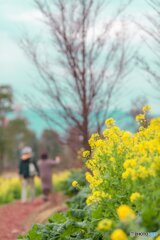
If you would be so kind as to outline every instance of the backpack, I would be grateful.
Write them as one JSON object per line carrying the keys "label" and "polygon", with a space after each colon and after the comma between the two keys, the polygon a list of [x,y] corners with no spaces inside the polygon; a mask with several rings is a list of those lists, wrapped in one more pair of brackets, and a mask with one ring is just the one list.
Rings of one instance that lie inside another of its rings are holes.
{"label": "backpack", "polygon": [[30,162],[29,165],[29,176],[32,177],[39,175],[38,174],[37,170],[34,163],[32,162]]}

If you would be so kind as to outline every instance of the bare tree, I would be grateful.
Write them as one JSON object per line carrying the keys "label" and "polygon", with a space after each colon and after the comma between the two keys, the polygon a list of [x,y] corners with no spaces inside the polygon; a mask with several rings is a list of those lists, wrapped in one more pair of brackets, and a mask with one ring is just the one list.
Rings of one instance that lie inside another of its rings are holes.
{"label": "bare tree", "polygon": [[[88,139],[92,131],[96,131],[100,132],[111,107],[113,108],[113,99],[115,102],[120,101],[119,93],[124,88],[123,81],[127,75],[131,70],[131,63],[133,56],[131,52],[130,43],[125,33],[125,21],[120,20],[120,17],[132,0],[127,0],[120,4],[114,14],[109,9],[109,4],[113,1],[79,0],[71,0],[67,1],[61,0],[52,1],[34,0],[36,7],[42,15],[42,21],[46,24],[49,34],[45,28],[42,41],[33,40],[25,34],[21,41],[21,46],[38,71],[42,82],[37,84],[37,89],[41,95],[39,101],[32,98],[27,98],[37,112],[51,124],[52,123],[61,128],[74,127],[78,129],[83,138],[83,146],[88,149]],[[121,27],[124,31],[114,31],[121,22]],[[46,106],[52,110],[49,114],[42,106]],[[108,16],[102,13],[104,8]],[[115,100],[115,95],[119,97]]]}
{"label": "bare tree", "polygon": [[138,57],[139,62],[142,68],[147,74],[147,78],[148,82],[152,85],[154,89],[158,91],[158,95],[160,91],[160,70],[159,72],[160,66],[160,0],[146,0],[147,4],[148,2],[149,10],[150,14],[146,14],[146,17],[145,15],[147,21],[146,25],[137,23],[141,29],[145,33],[142,37],[147,46],[150,51],[150,58],[147,62],[146,57]]}
{"label": "bare tree", "polygon": [[78,150],[82,148],[83,146],[83,136],[81,134],[80,130],[77,128],[73,127],[69,129],[68,128],[68,133],[66,137],[67,143],[70,143],[72,146],[72,152],[71,152],[73,157],[76,158],[77,156],[77,154]]}

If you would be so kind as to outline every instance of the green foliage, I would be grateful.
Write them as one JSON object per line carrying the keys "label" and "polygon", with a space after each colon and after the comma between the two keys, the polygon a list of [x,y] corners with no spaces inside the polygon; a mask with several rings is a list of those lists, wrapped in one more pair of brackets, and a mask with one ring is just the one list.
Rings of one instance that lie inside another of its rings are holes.
{"label": "green foliage", "polygon": [[[95,230],[97,222],[97,220],[93,221],[91,213],[92,210],[91,207],[86,205],[86,199],[90,191],[88,186],[86,183],[83,170],[79,171],[72,171],[70,175],[67,180],[65,180],[61,186],[65,193],[66,194],[72,196],[67,202],[69,209],[66,213],[56,213],[50,217],[48,223],[44,225],[34,225],[32,229],[28,233],[25,237],[20,237],[17,239],[30,240],[40,239],[45,240],[75,240],[102,240],[102,235]],[[72,183],[75,179],[81,187],[75,190],[76,189],[72,187]]]}
{"label": "green foliage", "polygon": [[6,125],[6,114],[7,114],[12,111],[13,97],[12,88],[10,86],[6,85],[1,85],[0,88],[0,167],[2,168],[4,164],[4,158],[6,150],[6,140],[7,140],[6,136],[5,132],[6,133],[5,129]]}
{"label": "green foliage", "polygon": [[13,94],[12,89],[9,85],[1,85],[0,88],[0,119],[4,119],[6,114],[7,114],[7,113],[12,111],[13,98]]}
{"label": "green foliage", "polygon": [[82,210],[72,209],[72,210],[62,214],[63,213],[57,213],[53,215],[53,216],[49,218],[49,222],[45,225],[34,225],[33,227],[28,233],[25,237],[20,237],[17,239],[36,240],[34,239],[51,240],[69,240],[73,239],[88,240],[90,239],[95,240],[101,240],[102,238],[101,234],[95,231],[95,224],[91,224],[91,220],[89,217],[89,208],[88,210],[86,209]]}
{"label": "green foliage", "polygon": [[[24,118],[16,118],[14,119],[9,121],[8,125],[6,128],[6,157],[9,159],[13,159],[13,162],[16,163],[19,161],[20,153],[16,150],[21,147],[21,143],[23,146],[23,144],[31,146],[33,146],[33,150],[35,154],[36,151],[35,146],[37,144],[37,140],[35,134],[32,130],[29,129],[27,120]],[[12,166],[12,163],[9,164]]]}
{"label": "green foliage", "polygon": [[42,233],[43,229],[41,226],[42,225],[34,225],[31,231],[30,230],[27,236],[27,237],[24,238],[21,236],[18,237],[18,240],[22,239],[25,240],[23,239],[28,240],[34,239],[37,240],[43,240],[42,235],[43,237],[43,231]]}
{"label": "green foliage", "polygon": [[72,209],[72,208],[75,209],[83,209],[86,205],[86,201],[89,191],[90,191],[88,187],[87,186],[83,188],[75,195],[66,202],[68,206]]}
{"label": "green foliage", "polygon": [[23,145],[29,145],[33,146],[33,150],[36,154],[36,150],[37,140],[35,135],[34,132],[29,129],[28,123],[26,119],[21,117],[16,117],[12,119],[7,119],[8,115],[8,113],[13,112],[13,91],[11,87],[7,85],[1,85],[0,88],[0,164],[1,170],[5,167],[9,167],[11,168],[17,166],[17,164],[19,160],[19,155],[17,149],[21,147]]}

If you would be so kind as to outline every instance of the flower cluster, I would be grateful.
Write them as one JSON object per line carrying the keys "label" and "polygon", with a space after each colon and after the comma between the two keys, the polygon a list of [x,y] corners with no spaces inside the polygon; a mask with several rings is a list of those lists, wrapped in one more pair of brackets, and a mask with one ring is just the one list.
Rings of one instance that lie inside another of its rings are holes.
{"label": "flower cluster", "polygon": [[18,177],[14,177],[10,178],[0,177],[0,203],[7,203],[13,201],[15,199],[19,198],[20,196],[20,192],[21,186],[20,181]]}
{"label": "flower cluster", "polygon": [[[16,199],[20,199],[21,195],[21,181],[19,177],[17,176],[6,177],[4,176],[0,177],[0,204],[8,203],[13,201]],[[67,171],[62,171],[58,173],[54,173],[52,177],[52,182],[55,187],[61,182],[68,178],[71,173],[71,171],[65,170]],[[41,186],[41,181],[39,177],[37,175],[34,179],[35,186],[36,190],[36,194],[39,195],[42,193]]]}
{"label": "flower cluster", "polygon": [[92,195],[89,195],[86,201],[86,202],[88,205],[94,203],[94,202],[98,202],[103,199],[103,200],[106,199],[111,199],[112,198],[111,195],[102,191],[93,191]]}
{"label": "flower cluster", "polygon": [[[101,137],[97,132],[91,136],[89,143],[91,150],[89,154],[88,150],[84,155],[86,155],[86,166],[88,170],[86,173],[86,179],[89,184],[90,190],[91,191],[86,201],[87,205],[96,205],[99,209],[103,209],[101,215],[104,218],[97,224],[97,229],[102,231],[106,229],[106,239],[119,239],[127,240],[130,231],[134,231],[133,226],[136,226],[135,231],[142,228],[148,231],[154,231],[160,227],[160,214],[159,207],[160,197],[158,189],[160,178],[160,118],[154,118],[144,127],[144,122],[150,109],[149,105],[143,108],[143,114],[137,116],[137,120],[140,124],[139,129],[135,134],[119,129],[116,125],[113,119],[106,120],[106,126]],[[112,219],[112,224],[108,224],[108,219]],[[120,225],[122,229],[118,228]]]}
{"label": "flower cluster", "polygon": [[160,128],[159,130],[160,122],[160,118],[152,119],[149,126],[138,132],[133,136],[133,142],[131,151],[127,153],[126,158],[123,165],[124,169],[122,176],[125,179],[130,178],[134,181],[139,179],[143,179],[152,177],[156,177],[160,169],[160,163],[159,159],[160,153],[160,143],[159,145],[160,137]]}

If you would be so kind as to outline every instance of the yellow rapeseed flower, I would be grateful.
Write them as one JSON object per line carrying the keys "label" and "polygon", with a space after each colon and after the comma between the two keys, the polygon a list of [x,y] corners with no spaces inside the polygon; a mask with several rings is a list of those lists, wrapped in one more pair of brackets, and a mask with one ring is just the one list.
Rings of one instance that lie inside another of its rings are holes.
{"label": "yellow rapeseed flower", "polygon": [[52,176],[52,179],[53,185],[57,185],[61,182],[62,182],[69,178],[69,177],[71,173],[71,171],[67,170],[63,171],[60,172],[56,173],[55,172]]}
{"label": "yellow rapeseed flower", "polygon": [[128,238],[125,232],[121,229],[116,229],[111,235],[111,240],[128,240]]}
{"label": "yellow rapeseed flower", "polygon": [[82,154],[83,158],[87,158],[90,154],[90,153],[87,149],[85,152],[84,150]]}
{"label": "yellow rapeseed flower", "polygon": [[160,236],[159,236],[154,240],[160,240]]}
{"label": "yellow rapeseed flower", "polygon": [[97,230],[101,231],[106,230],[110,230],[112,226],[113,223],[112,220],[108,219],[104,219],[102,220],[98,223]]}
{"label": "yellow rapeseed flower", "polygon": [[126,160],[123,165],[123,166],[126,170],[128,167],[133,167],[137,165],[137,161],[134,159],[128,159],[130,160]]}
{"label": "yellow rapeseed flower", "polygon": [[115,120],[112,118],[108,118],[110,119],[107,119],[105,123],[106,123],[106,126],[113,126],[115,124]]}
{"label": "yellow rapeseed flower", "polygon": [[[104,199],[110,199],[108,200],[112,199],[112,196],[109,194],[103,191],[93,191],[91,195],[88,196],[86,201],[87,205],[89,205],[93,203],[96,203]],[[92,190],[92,187],[91,188]]]}
{"label": "yellow rapeseed flower", "polygon": [[137,192],[133,193],[132,193],[130,197],[130,201],[133,202],[134,202],[141,197],[141,194]]}
{"label": "yellow rapeseed flower", "polygon": [[138,170],[139,176],[139,177],[143,179],[149,176],[149,172],[148,172],[147,168],[143,167],[145,166],[140,166]]}
{"label": "yellow rapeseed flower", "polygon": [[131,176],[132,170],[131,168],[127,168],[125,172],[123,172],[122,177],[124,179],[129,178],[127,177]]}
{"label": "yellow rapeseed flower", "polygon": [[88,183],[89,182],[90,183],[90,187],[91,189],[96,187],[100,185],[103,181],[101,178],[92,176],[89,172],[86,172],[85,176]]}
{"label": "yellow rapeseed flower", "polygon": [[113,157],[112,156],[109,160],[114,163],[115,162],[115,158]]}
{"label": "yellow rapeseed flower", "polygon": [[140,114],[136,116],[136,121],[139,122],[146,120],[145,119],[145,115],[144,114]]}
{"label": "yellow rapeseed flower", "polygon": [[94,133],[94,135],[93,133],[88,141],[89,144],[92,149],[95,147],[95,143],[99,138],[100,140],[100,135],[98,133]]}
{"label": "yellow rapeseed flower", "polygon": [[77,181],[73,181],[72,184],[73,187],[77,187],[78,186],[78,182]]}
{"label": "yellow rapeseed flower", "polygon": [[150,111],[151,109],[152,108],[148,105],[147,105],[143,107],[143,112],[146,113]]}
{"label": "yellow rapeseed flower", "polygon": [[142,126],[140,126],[139,129],[139,131],[142,131],[146,129]]}
{"label": "yellow rapeseed flower", "polygon": [[127,205],[122,205],[117,209],[117,213],[119,218],[122,222],[128,222],[136,218],[136,216],[133,210]]}

